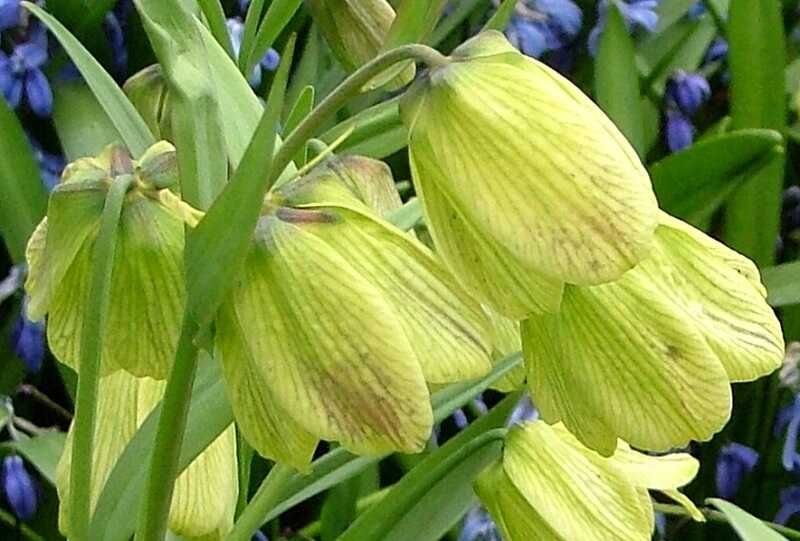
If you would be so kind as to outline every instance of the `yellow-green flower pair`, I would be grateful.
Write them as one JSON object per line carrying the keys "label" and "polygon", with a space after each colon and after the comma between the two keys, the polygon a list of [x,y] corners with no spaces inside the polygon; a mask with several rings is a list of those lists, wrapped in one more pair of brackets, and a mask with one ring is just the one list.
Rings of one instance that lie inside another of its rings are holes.
{"label": "yellow-green flower pair", "polygon": [[[216,354],[222,365],[229,398],[243,434],[262,455],[303,469],[310,461],[319,439],[334,440],[359,453],[410,452],[421,450],[429,438],[433,423],[428,386],[479,377],[491,370],[490,324],[479,306],[420,242],[382,220],[378,215],[401,206],[388,166],[362,157],[328,160],[314,172],[269,194],[238,282],[221,308],[216,323]],[[111,302],[106,333],[102,338],[102,374],[124,370],[141,377],[165,378],[172,363],[185,298],[182,265],[185,224],[192,227],[200,216],[166,189],[156,186],[150,173],[151,155],[172,147],[163,142],[137,164],[128,161],[124,174],[139,175],[123,206],[111,283]],[[29,244],[31,310],[39,317],[49,312],[48,339],[56,357],[76,368],[92,250],[105,193],[122,151],[114,146],[98,158],[74,163],[52,195],[48,216]]]}
{"label": "yellow-green flower pair", "polygon": [[661,451],[709,438],[726,424],[731,408],[730,382],[753,380],[778,368],[784,351],[781,331],[753,263],[690,226],[659,211],[648,176],[631,146],[603,113],[570,82],[546,66],[517,52],[500,34],[489,31],[456,48],[447,65],[435,67],[410,90],[400,108],[409,130],[409,151],[414,180],[437,251],[460,282],[483,303],[506,317],[521,321],[528,384],[546,422],[563,422],[582,442],[606,455],[613,453],[618,436],[639,448]]}

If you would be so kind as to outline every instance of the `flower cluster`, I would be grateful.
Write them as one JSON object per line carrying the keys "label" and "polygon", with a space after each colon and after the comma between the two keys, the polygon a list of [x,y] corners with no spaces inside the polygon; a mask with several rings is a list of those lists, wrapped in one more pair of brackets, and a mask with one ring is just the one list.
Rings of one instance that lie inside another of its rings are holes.
{"label": "flower cluster", "polygon": [[572,0],[527,0],[516,4],[515,11],[506,32],[509,41],[523,53],[534,58],[538,58],[548,51],[554,51],[567,47],[572,44],[580,31],[583,23],[582,11]]}

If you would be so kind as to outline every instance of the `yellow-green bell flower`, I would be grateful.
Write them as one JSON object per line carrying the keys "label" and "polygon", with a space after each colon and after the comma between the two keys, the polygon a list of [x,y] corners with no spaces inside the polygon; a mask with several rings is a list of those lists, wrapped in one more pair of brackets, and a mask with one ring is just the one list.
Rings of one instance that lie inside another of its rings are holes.
{"label": "yellow-green bell flower", "polygon": [[216,324],[217,341],[230,400],[241,432],[261,455],[302,469],[309,463],[318,439],[333,440],[358,453],[375,454],[393,451],[414,452],[421,450],[429,439],[432,423],[428,384],[439,384],[482,376],[491,369],[489,325],[476,302],[460,288],[430,251],[410,236],[383,221],[365,204],[386,189],[387,175],[378,174],[371,183],[348,183],[342,177],[358,176],[359,172],[342,173],[351,159],[325,163],[309,175],[271,194],[259,223],[240,280],[222,307]]}
{"label": "yellow-green bell flower", "polygon": [[619,440],[612,457],[604,458],[584,446],[561,425],[551,426],[541,421],[532,421],[514,427],[509,432],[501,461],[494,464],[481,474],[476,483],[476,492],[494,519],[506,541],[649,541],[654,528],[654,511],[648,490],[658,490],[685,506],[696,521],[704,518],[690,500],[676,489],[691,482],[698,470],[699,463],[687,453],[653,457],[636,452]]}
{"label": "yellow-green bell flower", "polygon": [[401,115],[409,130],[409,152],[412,174],[437,251],[462,283],[485,304],[511,319],[522,319],[532,314],[558,311],[564,284],[596,285],[617,279],[649,253],[657,220],[657,206],[648,175],[630,144],[601,110],[572,83],[547,66],[516,51],[499,32],[484,32],[455,49],[447,64],[434,67],[414,84],[401,103]]}
{"label": "yellow-green bell flower", "polygon": [[522,323],[523,347],[528,370],[528,383],[544,420],[553,423],[561,420],[584,444],[606,455],[613,451],[618,437],[638,448],[656,451],[685,446],[690,440],[707,441],[727,423],[731,408],[731,382],[751,381],[780,367],[784,346],[780,325],[772,309],[767,305],[757,269],[751,261],[685,223],[662,213],[651,256],[614,283],[588,287],[567,287],[560,314],[533,317]]}
{"label": "yellow-green bell flower", "polygon": [[[177,478],[169,515],[169,530],[188,539],[221,540],[232,527],[238,492],[238,480],[235,431],[232,425],[227,429],[188,466]],[[98,390],[94,456],[79,458],[93,461],[93,475],[90,495],[92,510],[116,462],[138,429],[163,396],[166,383],[149,378],[137,378],[122,370],[100,379]],[[65,448],[56,471],[56,487],[60,498],[59,526],[63,534],[69,536],[69,476],[72,430],[69,431]]]}
{"label": "yellow-green bell flower", "polygon": [[60,361],[78,370],[83,318],[88,296],[92,257],[107,190],[113,179],[119,175],[134,175],[135,180],[125,199],[118,227],[116,250],[112,271],[107,328],[102,340],[101,373],[105,375],[122,368],[136,375],[165,379],[174,356],[184,301],[183,267],[184,223],[196,223],[197,213],[164,187],[175,181],[174,147],[161,141],[147,151],[138,163],[132,161],[125,150],[112,145],[96,158],[83,158],[69,165],[50,197],[47,216],[38,226],[29,242],[26,253],[29,271],[25,287],[30,296],[28,311],[31,318],[40,319],[48,315],[47,337],[51,350]]}
{"label": "yellow-green bell flower", "polygon": [[[390,28],[395,18],[395,12],[391,4],[386,0],[307,0],[307,4],[326,41],[336,58],[348,72],[352,72],[378,55],[381,51]],[[410,62],[404,65],[401,72],[391,80],[390,88],[399,88],[411,81],[415,73],[415,66]]]}

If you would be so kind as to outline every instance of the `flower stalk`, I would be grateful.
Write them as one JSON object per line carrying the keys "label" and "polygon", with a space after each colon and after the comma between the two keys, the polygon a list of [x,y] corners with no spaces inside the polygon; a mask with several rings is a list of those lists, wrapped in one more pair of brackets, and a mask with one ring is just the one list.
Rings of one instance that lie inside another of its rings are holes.
{"label": "flower stalk", "polygon": [[76,397],[74,436],[72,444],[72,460],[70,480],[71,508],[73,512],[71,520],[71,532],[75,541],[83,541],[88,539],[90,515],[90,492],[93,461],[85,458],[93,456],[94,430],[101,355],[101,338],[104,334],[105,318],[110,300],[111,275],[115,250],[118,225],[125,196],[134,179],[133,175],[122,175],[114,178],[107,193],[99,231],[94,250],[94,259],[87,302],[87,309],[82,330],[81,355]]}

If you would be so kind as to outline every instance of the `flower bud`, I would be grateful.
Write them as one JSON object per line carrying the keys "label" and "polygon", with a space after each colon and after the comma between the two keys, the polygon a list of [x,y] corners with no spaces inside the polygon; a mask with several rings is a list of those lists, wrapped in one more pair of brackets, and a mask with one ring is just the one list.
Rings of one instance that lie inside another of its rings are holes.
{"label": "flower bud", "polygon": [[516,425],[509,430],[502,459],[481,474],[476,483],[476,492],[500,528],[505,541],[520,541],[535,539],[650,541],[654,526],[654,510],[647,489],[658,490],[687,508],[694,520],[705,520],[693,503],[676,489],[692,481],[700,465],[689,454],[677,454],[655,457],[633,451],[625,442],[618,441],[613,455],[606,459],[584,447],[561,425],[550,426],[539,420]]}
{"label": "flower bud", "polygon": [[138,166],[136,171],[139,178],[144,183],[153,185],[157,189],[168,188],[177,185],[178,179],[178,175],[177,154],[175,148],[169,143],[165,141],[159,141],[148,149],[139,159]]}
{"label": "flower bud", "polygon": [[521,55],[498,32],[485,32],[457,47],[447,64],[436,66],[416,82],[401,103],[401,115],[409,130],[409,150],[412,175],[438,252],[463,284],[485,304],[513,319],[559,310],[564,283],[588,285],[614,281],[648,254],[655,230],[657,205],[647,172],[629,143],[602,111],[572,83],[539,61]]}
{"label": "flower bud", "polygon": [[159,64],[154,64],[143,69],[132,76],[124,83],[123,90],[131,102],[140,114],[156,139],[171,139],[171,119],[169,113],[170,92]]}
{"label": "flower bud", "polygon": [[174,356],[184,301],[183,270],[184,224],[193,218],[186,205],[170,192],[156,187],[171,175],[167,166],[171,145],[162,141],[146,152],[141,163],[135,163],[121,147],[110,146],[97,157],[81,159],[67,166],[61,182],[51,193],[47,216],[39,225],[30,239],[26,253],[30,270],[25,286],[30,298],[27,315],[36,321],[49,314],[47,332],[50,349],[59,360],[78,370],[83,316],[89,293],[89,284],[94,247],[108,187],[117,175],[145,174],[145,179],[137,178],[125,198],[118,226],[114,261],[112,266],[110,292],[111,301],[106,316],[106,330],[101,341],[101,373],[106,374],[121,368],[137,375],[165,379]]}
{"label": "flower bud", "polygon": [[[221,308],[217,323],[217,341],[229,396],[241,432],[261,455],[300,468],[307,467],[318,439],[334,440],[357,453],[376,454],[392,451],[417,452],[427,443],[433,423],[428,386],[479,377],[491,369],[488,323],[477,304],[457,285],[433,254],[412,237],[381,220],[367,202],[391,208],[387,192],[393,184],[385,166],[363,159],[335,159],[272,194],[256,229],[252,245],[239,282]],[[375,173],[370,182],[363,174],[369,171]]]}
{"label": "flower bud", "polygon": [[[388,0],[309,0],[307,3],[326,40],[337,59],[348,72],[352,72],[375,57],[381,50],[395,17],[395,12]],[[415,71],[414,63],[409,63],[390,83],[391,88],[402,87],[413,79]]]}
{"label": "flower bud", "polygon": [[780,324],[768,303],[754,263],[681,221],[662,213],[652,255],[614,283],[588,287],[567,287],[560,314],[533,317],[522,323],[523,349],[528,370],[527,380],[544,420],[553,423],[560,421],[586,445],[605,455],[612,453],[618,437],[639,448],[657,452],[686,446],[690,440],[707,441],[727,423],[731,408],[731,382],[752,381],[777,369],[782,362],[784,347]]}
{"label": "flower bud", "polygon": [[2,478],[3,488],[6,500],[18,519],[22,521],[29,521],[36,512],[37,504],[37,497],[35,484],[25,467],[22,458],[17,455],[10,455],[5,458],[3,462]]}

